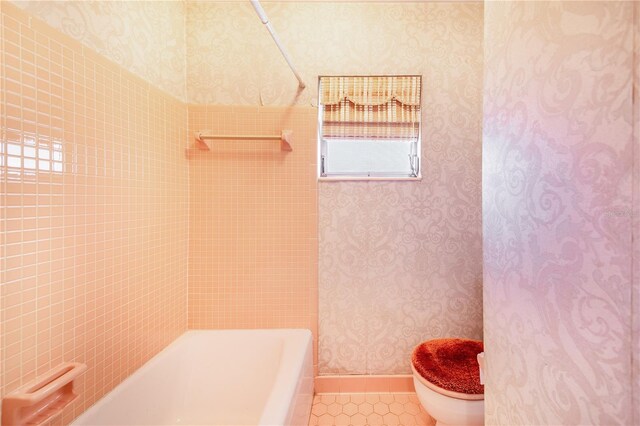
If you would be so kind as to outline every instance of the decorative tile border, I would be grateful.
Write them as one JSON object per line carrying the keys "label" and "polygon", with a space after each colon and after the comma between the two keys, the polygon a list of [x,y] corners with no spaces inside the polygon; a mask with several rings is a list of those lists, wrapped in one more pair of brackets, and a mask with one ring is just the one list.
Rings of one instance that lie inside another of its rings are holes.
{"label": "decorative tile border", "polygon": [[415,392],[412,375],[332,375],[330,376],[317,376],[315,379],[315,394],[336,393],[388,393]]}

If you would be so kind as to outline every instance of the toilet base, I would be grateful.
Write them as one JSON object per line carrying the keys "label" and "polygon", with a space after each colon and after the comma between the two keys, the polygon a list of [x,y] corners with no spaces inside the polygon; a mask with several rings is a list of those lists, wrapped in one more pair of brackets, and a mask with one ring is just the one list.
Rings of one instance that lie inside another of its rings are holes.
{"label": "toilet base", "polygon": [[467,400],[459,399],[443,395],[429,388],[414,377],[414,385],[419,401],[427,413],[436,420],[436,426],[484,426],[484,400]]}

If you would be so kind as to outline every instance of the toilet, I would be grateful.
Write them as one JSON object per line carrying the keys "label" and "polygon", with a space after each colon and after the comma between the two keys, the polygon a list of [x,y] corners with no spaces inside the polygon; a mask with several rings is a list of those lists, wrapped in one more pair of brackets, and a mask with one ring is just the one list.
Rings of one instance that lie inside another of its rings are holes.
{"label": "toilet", "polygon": [[436,426],[475,426],[484,424],[484,387],[481,383],[480,370],[477,356],[483,352],[483,345],[481,341],[467,339],[447,338],[426,341],[416,346],[412,354],[412,366],[414,386],[419,400],[423,407],[436,421]]}

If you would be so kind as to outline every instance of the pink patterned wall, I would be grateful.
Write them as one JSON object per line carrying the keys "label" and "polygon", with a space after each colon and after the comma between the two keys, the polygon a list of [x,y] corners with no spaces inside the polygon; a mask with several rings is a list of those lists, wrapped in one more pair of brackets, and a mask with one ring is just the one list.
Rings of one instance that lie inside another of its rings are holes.
{"label": "pink patterned wall", "polygon": [[632,424],[631,367],[632,284],[632,200],[633,160],[639,142],[632,139],[632,97],[634,33],[634,2],[486,2],[485,7],[485,61],[483,167],[484,300],[486,364],[486,424]]}
{"label": "pink patterned wall", "polygon": [[632,424],[640,424],[640,4],[635,3],[634,8],[635,60],[633,66],[635,71],[634,84],[634,167],[634,177],[633,181],[634,195],[633,211],[634,225],[633,286],[632,325],[633,347],[632,351],[633,367],[633,380],[632,384],[634,415]]}
{"label": "pink patterned wall", "polygon": [[[408,182],[321,182],[319,205],[320,370],[326,374],[410,374],[410,353],[414,346],[426,339],[453,336],[482,339],[481,173],[482,3],[405,5],[394,24],[385,25],[378,29],[405,69],[423,75],[422,158],[422,181]],[[391,59],[382,63],[370,61],[361,73],[394,73],[399,67]],[[386,23],[384,6],[374,14],[376,23]],[[403,63],[401,58],[420,57],[416,64]],[[339,63],[333,68],[340,74]]]}

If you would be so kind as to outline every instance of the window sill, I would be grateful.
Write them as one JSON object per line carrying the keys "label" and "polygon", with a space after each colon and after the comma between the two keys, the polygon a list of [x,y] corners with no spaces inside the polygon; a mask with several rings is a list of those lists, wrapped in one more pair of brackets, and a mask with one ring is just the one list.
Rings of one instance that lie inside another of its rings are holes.
{"label": "window sill", "polygon": [[421,181],[423,176],[413,177],[378,177],[356,176],[351,177],[345,176],[337,176],[335,177],[318,177],[318,181],[321,182],[347,181]]}

